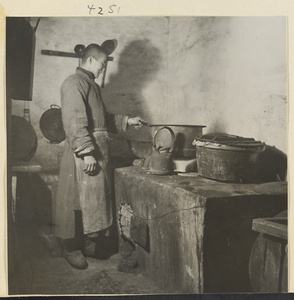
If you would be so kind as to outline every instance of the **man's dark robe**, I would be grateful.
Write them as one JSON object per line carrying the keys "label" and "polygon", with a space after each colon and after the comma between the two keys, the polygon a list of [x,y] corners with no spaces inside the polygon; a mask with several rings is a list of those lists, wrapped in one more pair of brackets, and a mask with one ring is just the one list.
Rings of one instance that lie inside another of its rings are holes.
{"label": "man's dark robe", "polygon": [[[87,234],[103,230],[111,226],[113,219],[112,213],[110,174],[108,142],[109,144],[108,131],[116,132],[122,130],[126,130],[128,116],[114,115],[107,112],[102,101],[100,87],[94,82],[94,74],[78,67],[75,74],[70,76],[62,83],[61,92],[62,119],[66,137],[63,155],[61,160],[56,202],[55,227],[55,236],[65,239],[73,238],[75,235],[75,210],[81,210],[82,214],[84,234]],[[93,155],[98,162],[97,171],[94,176],[87,175],[84,171],[84,163],[83,156],[89,154]]]}

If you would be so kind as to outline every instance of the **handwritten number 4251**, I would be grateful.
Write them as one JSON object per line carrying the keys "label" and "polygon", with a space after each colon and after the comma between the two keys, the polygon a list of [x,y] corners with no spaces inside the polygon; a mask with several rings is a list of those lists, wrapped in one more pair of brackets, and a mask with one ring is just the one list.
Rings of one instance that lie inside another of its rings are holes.
{"label": "handwritten number 4251", "polygon": [[[104,13],[105,13],[103,8],[101,7],[96,7],[92,4],[91,6],[89,5],[88,4],[89,14],[92,14],[92,11],[97,10],[97,12],[95,12],[99,15],[104,15]],[[120,9],[120,7],[117,8],[117,5],[114,4],[109,6],[107,11],[106,12],[106,13],[111,14],[115,13],[118,14]]]}

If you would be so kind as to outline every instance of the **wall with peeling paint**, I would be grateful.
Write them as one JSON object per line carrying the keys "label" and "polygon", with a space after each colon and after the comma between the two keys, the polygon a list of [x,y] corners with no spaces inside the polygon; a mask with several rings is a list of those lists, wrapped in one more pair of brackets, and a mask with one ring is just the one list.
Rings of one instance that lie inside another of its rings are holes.
{"label": "wall with peeling paint", "polygon": [[[59,89],[64,79],[74,72],[78,63],[78,59],[40,55],[42,49],[72,52],[76,44],[102,43],[105,39],[118,39],[118,47],[112,55],[115,61],[108,63],[105,88],[103,89],[104,99],[109,110],[115,113],[123,113],[131,116],[140,115],[150,122],[207,125],[205,132],[220,131],[258,139],[276,147],[285,153],[287,152],[287,110],[286,57],[286,19],[281,17],[268,17],[262,18],[244,17],[240,18],[210,17],[150,17],[130,18],[120,17],[118,18],[41,18],[36,37],[35,68],[34,73],[33,100],[30,104],[32,124],[36,130],[39,143],[36,156],[45,169],[57,169],[62,151],[62,143],[57,145],[51,144],[44,138],[39,128],[39,120],[43,112],[47,110],[51,104],[60,104]],[[112,144],[114,154],[128,155],[128,146],[118,137]],[[12,113],[22,115],[24,103],[20,101],[13,101]]]}

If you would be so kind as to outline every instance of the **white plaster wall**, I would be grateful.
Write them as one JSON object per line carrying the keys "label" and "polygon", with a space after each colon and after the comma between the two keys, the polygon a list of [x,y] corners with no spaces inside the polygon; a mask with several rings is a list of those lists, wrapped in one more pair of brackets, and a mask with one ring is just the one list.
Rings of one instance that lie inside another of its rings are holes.
{"label": "white plaster wall", "polygon": [[287,106],[286,47],[286,18],[241,18],[243,19],[233,18],[232,25],[230,43],[229,57],[226,74],[226,85],[224,101],[227,109],[224,116],[226,121],[226,127],[228,131],[237,134],[250,136],[263,141],[270,145],[275,146],[286,153],[287,151]]}
{"label": "white plaster wall", "polygon": [[242,136],[253,137],[276,147],[287,153],[287,100],[286,53],[286,18],[254,18],[250,17],[236,18],[206,18],[171,18],[169,33],[169,67],[168,71],[170,104],[166,121],[171,122],[207,125],[207,132],[221,131]]}
{"label": "white plaster wall", "polygon": [[226,49],[231,22],[231,18],[210,18],[203,17],[199,18],[189,18],[171,19],[170,25],[169,48],[169,73],[168,71],[170,103],[168,117],[170,123],[172,117],[178,123],[204,125],[209,129],[216,123],[223,119],[223,101],[225,89],[225,80],[223,75],[225,74],[227,62]]}
{"label": "white plaster wall", "polygon": [[[59,89],[64,79],[74,72],[78,63],[77,59],[41,55],[42,49],[72,52],[76,44],[102,43],[105,39],[118,39],[118,47],[112,55],[115,61],[108,63],[105,89],[103,91],[104,99],[109,110],[116,113],[122,113],[134,116],[138,114],[151,122],[204,125],[208,126],[205,132],[218,131],[256,138],[287,153],[287,132],[286,113],[287,109],[286,84],[286,18],[247,18],[169,17],[149,17],[131,18],[119,17],[117,18],[42,18],[37,31],[33,96],[33,100],[30,104],[32,123],[38,135],[39,145],[36,155],[45,169],[57,168],[62,151],[62,144],[52,145],[41,134],[38,123],[43,112],[52,104],[60,104]],[[23,102],[13,101],[13,114],[22,114]],[[114,144],[113,151],[127,152],[126,145],[120,141]]]}

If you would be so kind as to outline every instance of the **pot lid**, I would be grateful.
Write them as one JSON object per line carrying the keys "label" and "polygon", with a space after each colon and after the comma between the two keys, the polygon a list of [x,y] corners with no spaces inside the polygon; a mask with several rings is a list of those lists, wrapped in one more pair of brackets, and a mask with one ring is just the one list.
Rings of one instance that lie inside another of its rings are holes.
{"label": "pot lid", "polygon": [[63,141],[66,137],[63,127],[62,119],[62,115],[61,108],[57,105],[52,104],[48,110],[43,113],[40,119],[40,127],[41,131],[46,138],[50,141],[55,143],[59,143]]}
{"label": "pot lid", "polygon": [[37,138],[36,133],[34,129],[30,123],[22,117],[13,115],[11,117],[11,129],[10,150],[10,154],[13,161],[19,161],[17,160],[25,161],[29,161],[34,155],[36,151],[37,147]]}
{"label": "pot lid", "polygon": [[194,142],[197,145],[197,142],[200,142],[202,144],[213,144],[222,145],[246,149],[251,148],[259,148],[264,146],[265,145],[261,141],[257,141],[253,138],[249,138],[223,133],[210,133],[208,134],[203,135],[199,138],[196,138]]}

